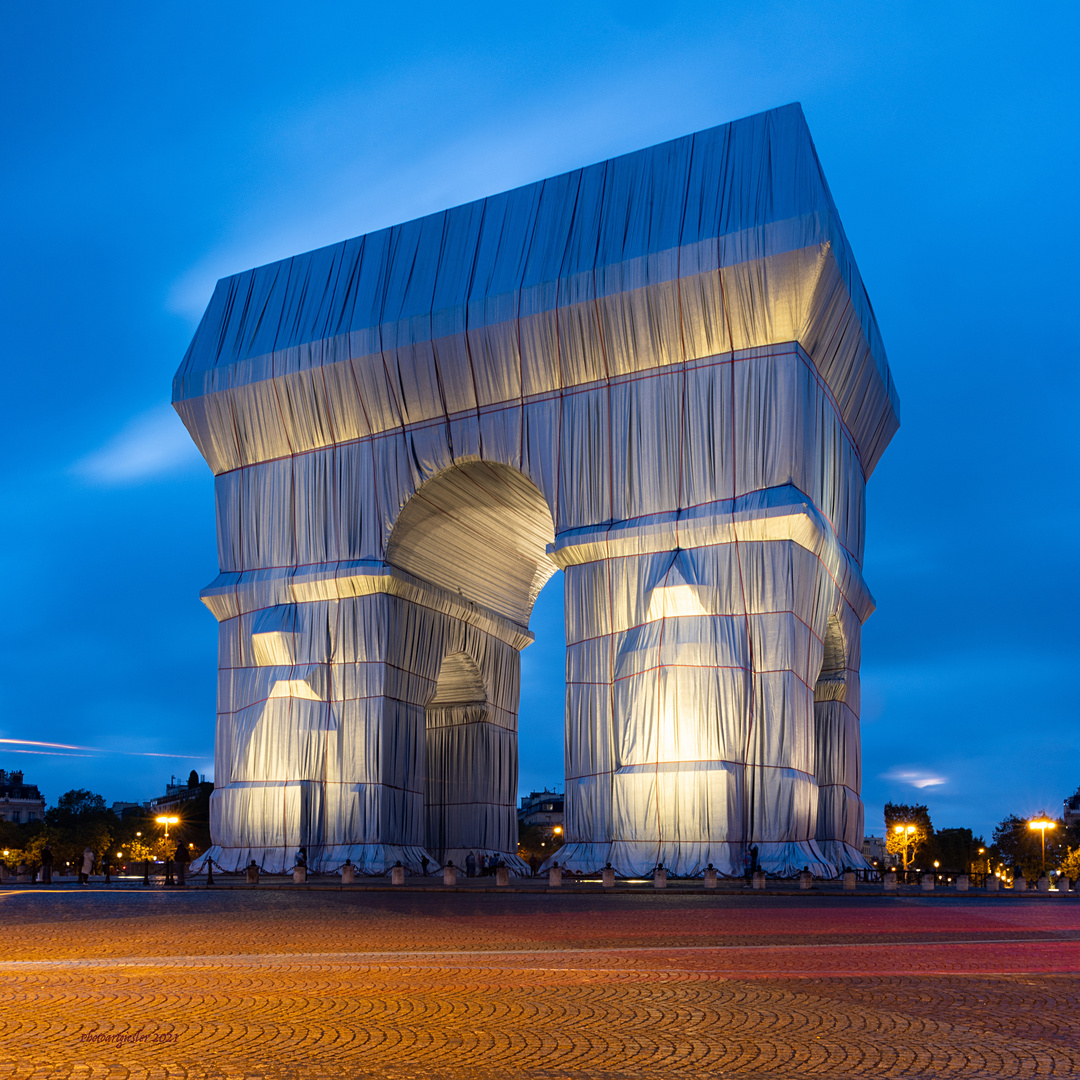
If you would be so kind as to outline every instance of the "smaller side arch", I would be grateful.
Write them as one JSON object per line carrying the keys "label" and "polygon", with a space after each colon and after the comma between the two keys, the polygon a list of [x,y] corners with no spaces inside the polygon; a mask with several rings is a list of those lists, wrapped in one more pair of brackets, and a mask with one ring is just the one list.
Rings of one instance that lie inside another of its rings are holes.
{"label": "smaller side arch", "polygon": [[821,670],[814,691],[814,702],[845,701],[847,693],[847,671],[846,648],[839,616],[834,614],[829,617],[823,644],[824,648]]}
{"label": "smaller side arch", "polygon": [[468,653],[461,651],[447,653],[443,659],[437,679],[435,693],[427,705],[428,710],[450,707],[486,704],[488,697],[480,670],[476,662]]}

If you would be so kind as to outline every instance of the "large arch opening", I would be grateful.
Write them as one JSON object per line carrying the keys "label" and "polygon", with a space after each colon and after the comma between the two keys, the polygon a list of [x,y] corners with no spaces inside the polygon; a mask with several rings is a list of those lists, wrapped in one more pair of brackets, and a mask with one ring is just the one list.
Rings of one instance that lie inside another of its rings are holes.
{"label": "large arch opening", "polygon": [[556,568],[547,553],[547,546],[555,541],[552,515],[542,494],[523,473],[502,464],[475,461],[453,466],[424,483],[401,510],[387,546],[387,562],[406,572],[499,613],[522,626],[527,626],[535,598]]}
{"label": "large arch opening", "polygon": [[[442,862],[464,863],[468,853],[498,855],[511,865],[516,865],[518,752],[517,723],[520,693],[520,636],[516,645],[472,620],[447,613],[445,627],[428,646],[440,652],[426,661],[436,681],[424,714],[424,842],[429,852]],[[470,462],[449,468],[423,485],[401,510],[387,546],[389,564],[452,595],[481,606],[526,630],[537,595],[556,569],[546,550],[555,538],[552,518],[544,497],[523,474],[500,464]]]}

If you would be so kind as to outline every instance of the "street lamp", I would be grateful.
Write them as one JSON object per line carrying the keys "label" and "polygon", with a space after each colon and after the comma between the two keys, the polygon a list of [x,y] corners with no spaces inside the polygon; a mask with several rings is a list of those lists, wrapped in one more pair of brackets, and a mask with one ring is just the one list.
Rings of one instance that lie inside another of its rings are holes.
{"label": "street lamp", "polygon": [[167,844],[168,840],[168,829],[170,824],[173,825],[179,823],[179,818],[175,816],[160,816],[155,819],[157,823],[165,825],[165,834],[164,838]]}
{"label": "street lamp", "polygon": [[914,835],[917,831],[917,827],[911,824],[907,825],[895,825],[894,832],[904,840],[902,855],[903,868],[905,872],[908,870],[910,861],[912,861],[914,856],[913,850],[910,860],[908,854],[909,848],[915,843],[915,839]]}
{"label": "street lamp", "polygon": [[1054,829],[1056,826],[1056,822],[1045,819],[1037,819],[1028,822],[1028,827],[1033,830],[1039,830],[1041,838],[1042,862],[1042,870],[1045,875],[1045,837],[1047,829]]}

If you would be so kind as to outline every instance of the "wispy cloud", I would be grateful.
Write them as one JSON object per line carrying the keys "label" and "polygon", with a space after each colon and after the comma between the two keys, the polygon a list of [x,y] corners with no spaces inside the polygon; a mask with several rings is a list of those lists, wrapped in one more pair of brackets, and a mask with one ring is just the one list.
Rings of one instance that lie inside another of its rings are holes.
{"label": "wispy cloud", "polygon": [[70,472],[92,483],[110,486],[130,484],[165,475],[189,471],[202,464],[201,457],[175,412],[168,406],[161,406],[136,417],[101,447],[75,462]]}
{"label": "wispy cloud", "polygon": [[889,780],[919,789],[944,785],[948,782],[948,778],[928,772],[917,770],[896,768],[882,775],[883,779]]}
{"label": "wispy cloud", "polygon": [[[210,756],[203,754],[177,754],[153,752],[112,750],[85,746],[8,738],[0,738],[0,743],[8,753],[18,753],[63,756],[85,756],[93,754],[153,757],[176,759],[208,760]],[[34,747],[42,749],[13,749],[16,747]],[[74,750],[78,753],[68,753]]]}

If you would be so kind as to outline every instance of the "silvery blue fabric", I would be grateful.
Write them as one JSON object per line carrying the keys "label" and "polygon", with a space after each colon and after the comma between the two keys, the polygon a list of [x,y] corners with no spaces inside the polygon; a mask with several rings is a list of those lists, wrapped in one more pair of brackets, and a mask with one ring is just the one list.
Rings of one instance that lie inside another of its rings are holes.
{"label": "silvery blue fabric", "polygon": [[740,872],[750,843],[773,873],[862,865],[858,679],[861,625],[874,606],[862,576],[865,483],[899,424],[899,405],[874,317],[799,106],[789,106],[230,277],[220,282],[174,382],[174,405],[216,476],[220,575],[202,594],[220,624],[220,675],[213,855],[223,865],[280,867],[301,843],[316,867],[351,860],[367,870],[496,851],[515,864],[519,659],[536,593],[558,568],[565,572],[567,638],[565,867],[640,873],[661,862],[675,873]]}

